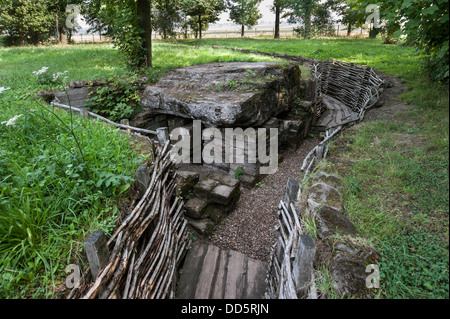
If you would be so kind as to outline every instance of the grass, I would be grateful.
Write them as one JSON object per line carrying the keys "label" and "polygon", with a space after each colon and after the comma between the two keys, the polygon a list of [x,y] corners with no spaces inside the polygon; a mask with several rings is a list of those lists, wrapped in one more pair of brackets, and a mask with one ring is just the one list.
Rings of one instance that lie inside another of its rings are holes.
{"label": "grass", "polygon": [[433,146],[433,135],[404,120],[370,122],[356,126],[356,142],[348,156],[357,159],[352,169],[352,175],[345,178],[345,200],[348,215],[357,228],[360,235],[369,239],[381,254],[380,269],[383,298],[449,298],[448,250],[449,208],[448,157],[448,146],[437,149]]}
{"label": "grass", "polygon": [[21,115],[12,126],[0,125],[0,231],[2,239],[0,246],[0,297],[5,298],[32,298],[57,297],[61,290],[66,275],[64,270],[67,265],[73,263],[79,264],[83,263],[81,242],[93,231],[100,230],[110,233],[119,216],[118,199],[131,183],[137,166],[144,159],[130,147],[130,139],[107,126],[45,107],[37,103],[34,97],[38,90],[53,87],[49,84],[40,84],[32,72],[47,66],[54,72],[68,70],[69,80],[102,78],[112,74],[125,75],[125,70],[114,65],[121,65],[116,54],[108,46],[79,46],[75,47],[39,47],[0,49],[0,87],[11,88],[0,94],[0,122],[6,121],[17,115]]}

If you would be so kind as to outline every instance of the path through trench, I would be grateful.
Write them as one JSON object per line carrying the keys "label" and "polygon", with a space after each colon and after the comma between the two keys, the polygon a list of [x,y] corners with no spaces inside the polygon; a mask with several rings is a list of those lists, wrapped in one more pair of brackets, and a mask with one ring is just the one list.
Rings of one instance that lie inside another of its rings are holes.
{"label": "path through trench", "polygon": [[275,244],[278,238],[278,234],[275,229],[278,224],[277,212],[280,201],[284,199],[288,179],[295,178],[299,178],[303,160],[310,150],[316,146],[320,141],[317,137],[311,137],[306,139],[297,150],[289,150],[283,153],[283,161],[279,164],[278,171],[272,175],[268,175],[256,186],[252,190],[241,188],[241,196],[235,210],[228,216],[224,220],[215,230],[213,235],[209,239],[211,243],[225,250],[234,250],[242,253],[249,257],[263,261],[269,261],[272,246]]}

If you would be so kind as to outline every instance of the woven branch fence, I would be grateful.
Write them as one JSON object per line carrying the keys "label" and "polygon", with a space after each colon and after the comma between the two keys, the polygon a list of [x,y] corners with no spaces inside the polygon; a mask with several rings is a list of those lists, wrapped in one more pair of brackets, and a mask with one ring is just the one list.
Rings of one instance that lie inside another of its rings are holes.
{"label": "woven branch fence", "polygon": [[355,112],[360,113],[360,116],[378,100],[380,86],[385,82],[374,72],[373,68],[335,60],[330,61],[321,61],[314,64],[315,68],[312,70],[314,77],[320,79],[319,95],[324,94],[334,97],[345,105],[349,107]]}
{"label": "woven branch fence", "polygon": [[313,103],[316,110],[316,114],[320,114],[322,109],[325,107],[322,101],[324,95],[331,96],[350,108],[358,115],[348,120],[340,125],[335,127],[331,127],[326,130],[324,139],[308,153],[303,162],[301,170],[305,171],[304,178],[306,178],[314,165],[327,156],[330,139],[339,132],[346,126],[352,125],[363,120],[366,111],[372,107],[378,102],[380,89],[384,82],[375,72],[372,68],[345,62],[333,60],[334,61],[321,61],[314,64],[311,72],[315,81],[315,94]]}
{"label": "woven branch fence", "polygon": [[187,223],[182,215],[183,203],[180,198],[174,196],[175,186],[175,177],[172,160],[170,159],[169,142],[158,148],[151,176],[151,181],[149,186],[139,202],[116,230],[107,243],[111,252],[109,261],[100,272],[94,282],[90,281],[89,268],[84,274],[78,289],[73,289],[67,298],[74,299],[92,299],[96,298],[105,299],[112,298],[135,299],[155,299],[174,298],[176,285],[176,271],[189,243],[187,228]]}
{"label": "woven branch fence", "polygon": [[[349,107],[359,115],[355,118],[339,126],[328,128],[325,132],[325,137],[319,144],[310,151],[304,159],[301,169],[304,173],[304,181],[308,176],[315,164],[327,157],[329,141],[346,126],[362,120],[366,111],[378,102],[380,86],[384,83],[377,75],[372,68],[358,66],[354,64],[337,61],[321,61],[313,64],[312,73],[315,84],[314,99],[313,104],[318,114],[320,114],[320,108],[324,107],[322,101],[324,94],[335,98]],[[295,247],[297,240],[302,234],[302,214],[298,214],[293,204],[281,201],[278,208],[279,224],[278,228],[279,238],[277,242],[273,247],[266,280],[267,284],[266,299],[299,299],[299,289],[306,289],[302,296],[308,299],[317,299],[317,292],[315,284],[314,273],[312,271],[310,284],[305,287],[296,287],[293,262],[301,256],[296,256],[297,247]],[[297,190],[301,193],[301,189]]]}

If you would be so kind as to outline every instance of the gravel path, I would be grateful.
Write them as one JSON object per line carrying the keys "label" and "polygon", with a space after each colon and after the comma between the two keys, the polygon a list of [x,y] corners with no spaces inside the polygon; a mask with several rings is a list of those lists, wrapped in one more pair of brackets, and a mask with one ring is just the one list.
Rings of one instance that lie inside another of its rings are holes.
{"label": "gravel path", "polygon": [[283,154],[284,158],[283,162],[279,164],[279,168],[276,174],[266,176],[261,182],[262,187],[255,186],[252,190],[241,188],[241,196],[236,208],[224,221],[224,225],[218,227],[210,238],[210,242],[224,249],[229,249],[238,251],[252,258],[264,261],[269,261],[272,246],[274,245],[278,237],[275,228],[278,224],[277,214],[279,202],[284,199],[286,189],[286,185],[289,178],[298,178],[300,174],[300,168],[304,158],[307,154],[319,141],[317,138],[308,138],[303,143],[298,150],[290,150]]}

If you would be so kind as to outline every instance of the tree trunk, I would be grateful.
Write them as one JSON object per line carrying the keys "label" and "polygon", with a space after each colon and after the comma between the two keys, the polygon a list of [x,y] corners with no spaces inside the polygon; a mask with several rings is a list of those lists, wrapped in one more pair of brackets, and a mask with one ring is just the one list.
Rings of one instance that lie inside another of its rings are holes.
{"label": "tree trunk", "polygon": [[311,12],[308,10],[305,15],[305,39],[310,39],[311,37]]}
{"label": "tree trunk", "polygon": [[202,26],[201,15],[198,16],[199,32],[199,39],[202,39]]}
{"label": "tree trunk", "polygon": [[352,23],[349,23],[347,31],[347,36],[350,36],[351,35]]}
{"label": "tree trunk", "polygon": [[274,35],[274,39],[279,39],[280,35],[280,18],[281,10],[279,5],[275,5],[275,26]]}
{"label": "tree trunk", "polygon": [[20,26],[18,30],[19,38],[19,44],[20,46],[24,46],[25,44],[25,36],[22,28]]}
{"label": "tree trunk", "polygon": [[275,8],[275,30],[274,39],[279,39],[280,37],[280,19],[281,9],[279,5],[276,5]]}
{"label": "tree trunk", "polygon": [[62,44],[67,44],[67,42],[66,31],[64,27],[60,27],[59,30],[59,42]]}
{"label": "tree trunk", "polygon": [[39,46],[39,40],[40,32],[35,31],[33,35],[33,44],[37,46],[38,44]]}
{"label": "tree trunk", "polygon": [[72,29],[69,29],[68,32],[67,42],[68,44],[72,44],[72,37],[73,33]]}
{"label": "tree trunk", "polygon": [[56,33],[57,43],[61,42],[60,41],[59,25],[59,21],[58,14],[56,11],[55,15],[55,19]]}
{"label": "tree trunk", "polygon": [[245,26],[243,24],[241,27],[241,37],[244,37],[244,30]]}
{"label": "tree trunk", "polygon": [[142,40],[143,38],[143,46],[146,52],[142,64],[145,65],[145,63],[148,67],[152,67],[152,38],[151,15],[151,4],[149,0],[137,0],[137,6],[139,17],[139,22],[143,30]]}

